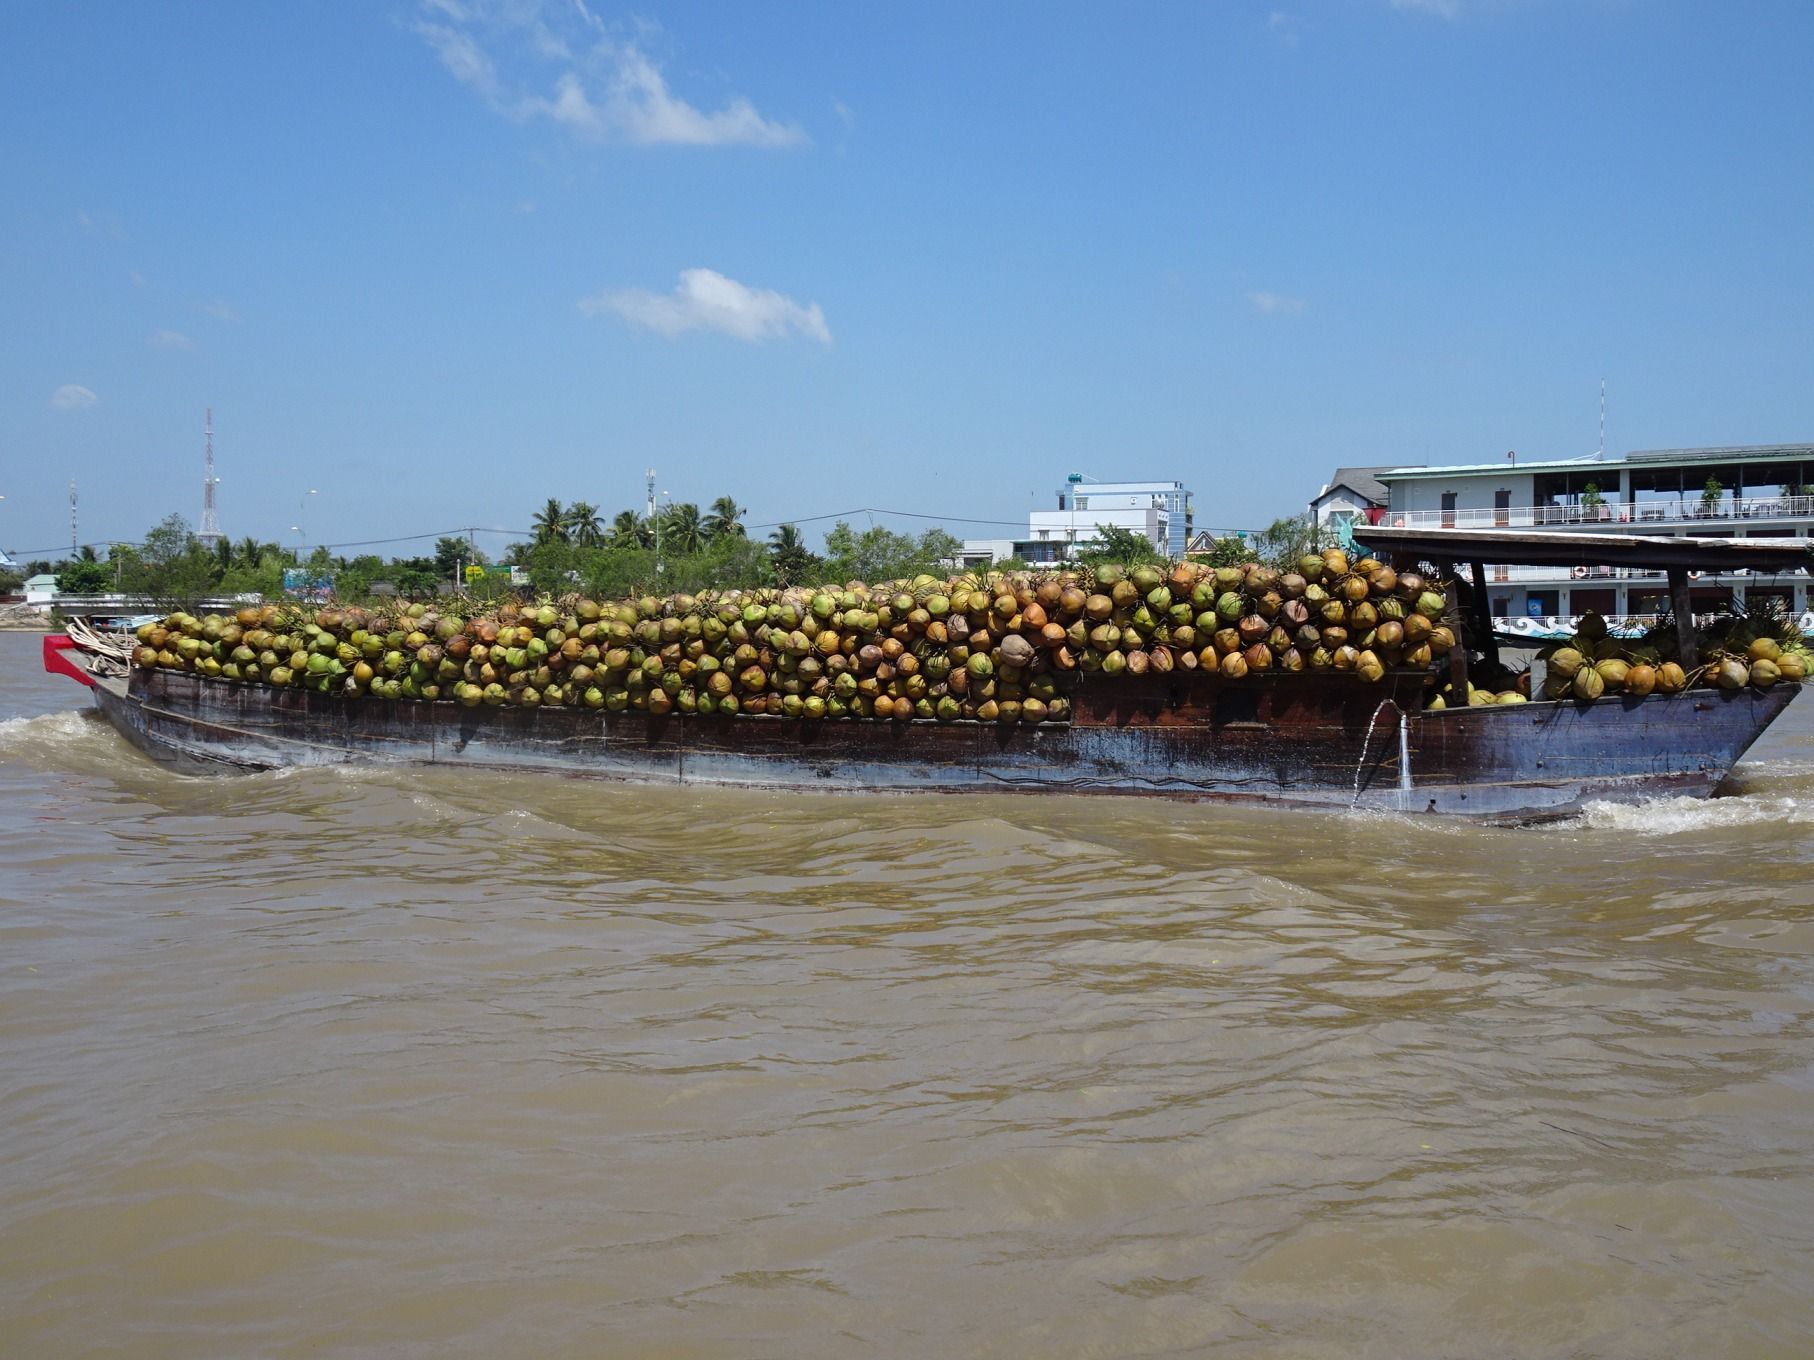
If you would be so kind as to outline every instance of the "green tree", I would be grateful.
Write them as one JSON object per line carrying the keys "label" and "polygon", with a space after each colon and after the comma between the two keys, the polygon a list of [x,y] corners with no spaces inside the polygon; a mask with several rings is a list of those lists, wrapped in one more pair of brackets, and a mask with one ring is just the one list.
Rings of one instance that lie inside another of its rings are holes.
{"label": "green tree", "polygon": [[808,550],[797,526],[783,523],[769,537],[769,557],[775,581],[784,586],[803,582],[823,567],[822,561]]}
{"label": "green tree", "polygon": [[558,499],[549,498],[542,510],[535,515],[533,522],[534,539],[537,543],[566,542],[569,536],[568,515]]}
{"label": "green tree", "polygon": [[662,516],[661,539],[664,552],[670,555],[689,555],[697,553],[705,542],[703,524],[698,505],[685,501],[668,506]]}
{"label": "green tree", "polygon": [[432,561],[439,579],[451,581],[460,573],[465,563],[478,560],[478,556],[468,539],[455,536],[443,536],[437,540]]}
{"label": "green tree", "polygon": [[57,588],[60,593],[75,595],[96,595],[110,592],[114,585],[114,568],[108,564],[96,560],[92,548],[85,556],[58,564],[56,571]]}
{"label": "green tree", "polygon": [[407,559],[398,559],[391,562],[383,579],[388,579],[400,595],[409,598],[422,598],[434,595],[442,584],[452,584],[452,575],[442,576],[435,557],[419,556]]}
{"label": "green tree", "polygon": [[1253,551],[1245,538],[1237,534],[1229,534],[1213,541],[1207,551],[1188,553],[1190,560],[1212,567],[1237,566],[1252,559]]}
{"label": "green tree", "polygon": [[537,591],[550,594],[563,594],[573,590],[579,580],[583,580],[579,570],[589,553],[562,539],[551,538],[533,543],[521,556],[521,563],[529,573],[532,585]]}
{"label": "green tree", "polygon": [[567,524],[572,541],[582,547],[595,547],[601,544],[604,534],[597,508],[588,502],[578,501],[567,508]]}
{"label": "green tree", "polygon": [[1308,514],[1277,519],[1265,528],[1250,536],[1249,545],[1251,555],[1267,565],[1282,569],[1294,568],[1301,557],[1337,544],[1337,530],[1317,525]]}
{"label": "green tree", "polygon": [[745,528],[740,519],[745,509],[737,505],[734,497],[722,496],[713,501],[703,524],[704,531],[708,539],[714,541],[728,537],[745,538]]}
{"label": "green tree", "polygon": [[210,594],[220,577],[217,559],[200,544],[181,514],[172,514],[147,533],[143,542],[136,550],[119,550],[127,554],[120,564],[121,584],[126,593],[141,595],[164,604],[188,607]]}
{"label": "green tree", "polygon": [[1145,535],[1119,526],[1099,524],[1096,528],[1096,541],[1078,547],[1074,554],[1077,559],[1090,565],[1110,563],[1126,566],[1158,563],[1167,560]]}
{"label": "green tree", "polygon": [[837,580],[881,581],[948,570],[961,548],[961,543],[943,529],[930,529],[917,536],[895,532],[876,525],[860,534],[841,521],[826,535],[826,574]]}
{"label": "green tree", "polygon": [[627,550],[651,547],[653,540],[652,532],[646,521],[632,510],[625,510],[618,513],[612,521],[606,540],[608,546],[621,550]]}

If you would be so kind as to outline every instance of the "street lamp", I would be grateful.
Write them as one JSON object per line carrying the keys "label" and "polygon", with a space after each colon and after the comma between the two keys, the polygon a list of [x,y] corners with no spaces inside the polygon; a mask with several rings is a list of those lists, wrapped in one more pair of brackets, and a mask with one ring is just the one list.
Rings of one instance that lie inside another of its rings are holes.
{"label": "street lamp", "polygon": [[299,526],[292,526],[299,536],[298,554],[300,559],[300,548],[305,534],[307,498],[318,494],[317,489],[309,489],[303,496],[299,497]]}

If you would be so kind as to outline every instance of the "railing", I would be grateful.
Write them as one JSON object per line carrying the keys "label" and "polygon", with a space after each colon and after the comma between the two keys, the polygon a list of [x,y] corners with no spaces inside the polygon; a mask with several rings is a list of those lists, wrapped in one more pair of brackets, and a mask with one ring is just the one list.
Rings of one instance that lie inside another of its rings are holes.
{"label": "railing", "polygon": [[1646,526],[1814,517],[1814,494],[1782,497],[1734,498],[1707,505],[1697,500],[1607,502],[1597,506],[1559,505],[1441,510],[1387,510],[1381,522],[1392,527],[1426,528],[1559,527],[1597,528],[1625,525]]}
{"label": "railing", "polygon": [[[1543,615],[1539,616],[1493,616],[1493,630],[1503,638],[1528,639],[1535,643],[1569,637],[1578,630],[1582,615]],[[1629,638],[1639,636],[1656,625],[1661,616],[1653,614],[1636,614],[1607,620],[1608,632],[1615,636]],[[1814,637],[1814,612],[1804,612],[1793,619],[1804,635]],[[1716,616],[1696,614],[1697,624],[1709,621]]]}
{"label": "railing", "polygon": [[[1515,566],[1488,564],[1485,569],[1489,584],[1531,582],[1570,584],[1627,581],[1657,582],[1665,579],[1666,574],[1662,568],[1594,566]],[[1732,571],[1704,573],[1705,583],[1762,578],[1799,577],[1801,572],[1758,572],[1741,568]],[[1703,573],[1694,573],[1695,579],[1702,580]]]}

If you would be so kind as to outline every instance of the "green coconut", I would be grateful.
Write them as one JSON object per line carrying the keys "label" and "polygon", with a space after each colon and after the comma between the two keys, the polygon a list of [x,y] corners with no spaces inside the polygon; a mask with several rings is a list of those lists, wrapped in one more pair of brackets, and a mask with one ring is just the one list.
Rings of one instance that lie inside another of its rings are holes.
{"label": "green coconut", "polygon": [[1563,646],[1551,652],[1547,660],[1549,673],[1564,679],[1572,679],[1585,663],[1585,658],[1581,652],[1571,647]]}

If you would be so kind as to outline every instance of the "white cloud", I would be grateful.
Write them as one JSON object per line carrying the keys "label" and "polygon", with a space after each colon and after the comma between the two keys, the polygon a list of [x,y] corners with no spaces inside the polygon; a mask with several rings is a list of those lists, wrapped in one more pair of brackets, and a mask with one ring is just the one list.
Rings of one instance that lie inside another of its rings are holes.
{"label": "white cloud", "polygon": [[153,348],[170,351],[189,351],[195,349],[195,342],[187,336],[172,330],[164,329],[153,332],[147,343]]}
{"label": "white cloud", "polygon": [[200,310],[205,314],[221,322],[231,324],[242,320],[239,311],[226,301],[219,298],[200,305]]}
{"label": "white cloud", "polygon": [[139,271],[135,269],[129,271],[129,277],[133,286],[137,288],[142,288],[146,286],[147,281],[144,275]]}
{"label": "white cloud", "polygon": [[1287,296],[1265,291],[1248,292],[1248,300],[1259,313],[1270,315],[1301,315],[1306,309],[1306,301],[1301,298]]}
{"label": "white cloud", "polygon": [[[424,0],[425,17],[415,29],[456,79],[476,92],[496,111],[519,122],[545,118],[586,139],[648,145],[747,145],[770,148],[797,145],[808,140],[799,126],[763,117],[747,97],[733,96],[717,111],[705,111],[673,93],[664,74],[635,42],[613,40],[582,2],[548,12],[535,0]],[[508,78],[475,29],[494,39],[517,73]],[[538,86],[550,89],[548,94],[530,92]]]}
{"label": "white cloud", "polygon": [[1447,20],[1455,20],[1460,14],[1460,0],[1390,0],[1392,8],[1400,11],[1421,13]]}
{"label": "white cloud", "polygon": [[635,326],[650,329],[670,339],[690,330],[714,330],[744,341],[756,342],[798,334],[829,345],[833,339],[817,303],[803,305],[777,291],[751,288],[708,268],[682,270],[674,292],[659,295],[640,289],[608,290],[581,300],[578,306],[588,315],[612,312]]}
{"label": "white cloud", "polygon": [[1282,11],[1274,10],[1269,13],[1267,20],[1267,28],[1281,45],[1288,47],[1295,47],[1299,41],[1298,22],[1295,16]]}
{"label": "white cloud", "polygon": [[52,409],[67,411],[81,410],[91,408],[98,404],[99,399],[96,393],[87,387],[76,384],[66,384],[57,388],[50,396],[49,404]]}

